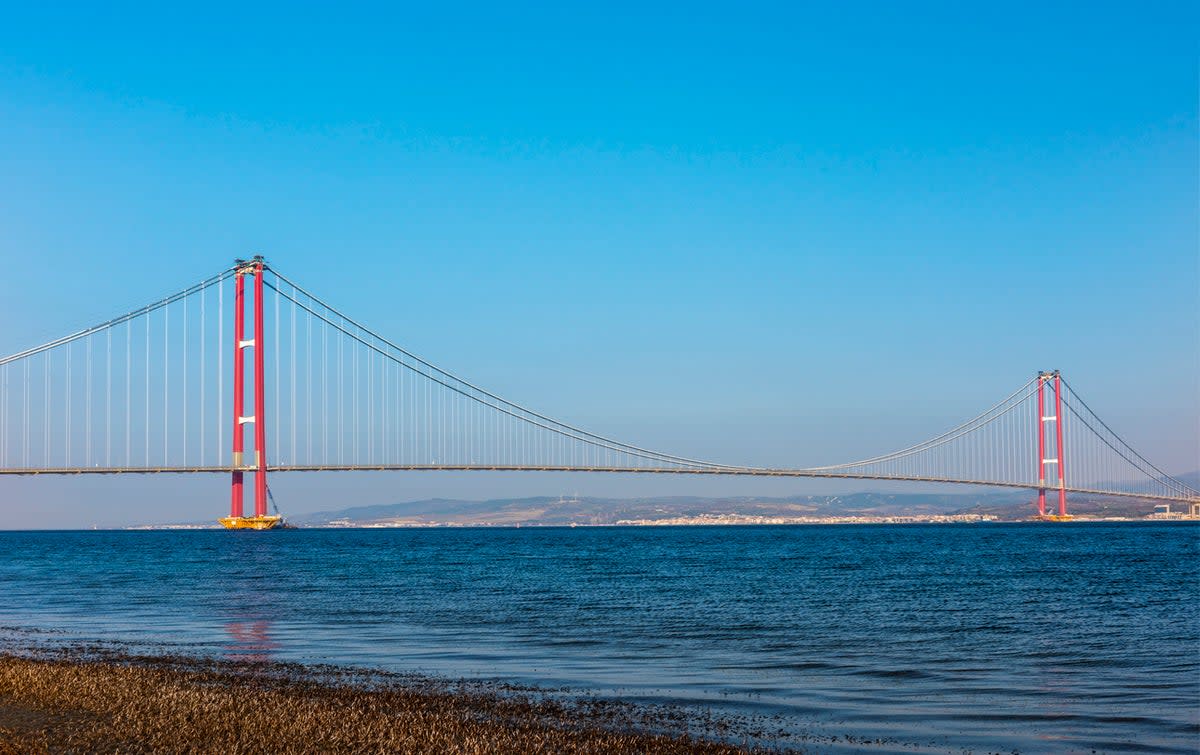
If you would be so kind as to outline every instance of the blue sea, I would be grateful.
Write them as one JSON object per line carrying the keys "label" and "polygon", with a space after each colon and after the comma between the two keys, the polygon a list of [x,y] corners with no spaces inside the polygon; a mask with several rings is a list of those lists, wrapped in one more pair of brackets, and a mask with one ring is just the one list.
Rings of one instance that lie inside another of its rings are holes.
{"label": "blue sea", "polygon": [[0,532],[0,624],[9,643],[36,636],[60,642],[99,641],[213,656],[343,664],[455,677],[491,679],[752,718],[775,732],[769,742],[821,752],[1196,752],[1200,747],[1200,528],[1187,523],[1038,524],[306,530],[265,532],[177,531]]}

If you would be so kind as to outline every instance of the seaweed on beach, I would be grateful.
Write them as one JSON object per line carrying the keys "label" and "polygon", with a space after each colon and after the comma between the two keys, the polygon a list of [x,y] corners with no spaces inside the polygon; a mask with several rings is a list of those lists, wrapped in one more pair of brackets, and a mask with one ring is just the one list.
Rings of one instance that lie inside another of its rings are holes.
{"label": "seaweed on beach", "polygon": [[687,733],[688,723],[646,708],[596,700],[573,701],[537,691],[349,669],[278,663],[227,661],[171,655],[145,656],[81,647],[0,653],[0,754],[78,752],[101,753],[408,753],[735,753],[765,750],[738,746]]}

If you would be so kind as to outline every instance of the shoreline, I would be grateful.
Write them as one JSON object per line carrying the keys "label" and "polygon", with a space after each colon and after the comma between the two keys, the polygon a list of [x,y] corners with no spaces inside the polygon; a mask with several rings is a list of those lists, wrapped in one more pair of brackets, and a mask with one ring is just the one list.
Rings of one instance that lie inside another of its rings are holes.
{"label": "shoreline", "polygon": [[[143,655],[91,645],[44,647],[0,645],[0,755],[49,752],[150,752],[273,753],[331,751],[353,753],[436,752],[459,753],[507,752],[534,753],[732,753],[793,751],[748,744],[763,735],[736,731],[727,723],[697,712],[559,694],[554,691],[494,682],[471,682],[353,668],[254,660],[224,660],[182,655]],[[743,745],[719,741],[737,738]]]}

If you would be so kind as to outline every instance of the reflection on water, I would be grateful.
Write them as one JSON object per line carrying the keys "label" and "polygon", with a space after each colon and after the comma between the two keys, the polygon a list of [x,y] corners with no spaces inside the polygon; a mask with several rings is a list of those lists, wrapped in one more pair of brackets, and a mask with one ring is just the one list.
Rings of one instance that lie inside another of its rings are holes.
{"label": "reflection on water", "polygon": [[705,705],[729,712],[780,716],[785,729],[891,742],[883,750],[1123,751],[1194,752],[1200,729],[1200,606],[1191,569],[1200,561],[1200,529],[1185,523],[1131,524],[512,529],[0,533],[0,625],[61,629],[71,638],[170,643],[178,651],[244,659],[339,663],[589,689],[633,699]]}
{"label": "reflection on water", "polygon": [[271,660],[274,652],[280,645],[270,637],[270,621],[261,620],[235,621],[226,623],[225,630],[230,639],[225,645],[224,657],[233,660],[264,662]]}

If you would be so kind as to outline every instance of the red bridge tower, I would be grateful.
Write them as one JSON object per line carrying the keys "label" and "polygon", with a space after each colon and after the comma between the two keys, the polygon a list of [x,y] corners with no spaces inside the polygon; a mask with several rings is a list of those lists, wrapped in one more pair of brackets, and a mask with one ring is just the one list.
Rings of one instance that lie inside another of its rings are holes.
{"label": "red bridge tower", "polygon": [[[1038,478],[1038,517],[1055,521],[1064,521],[1070,519],[1066,509],[1066,498],[1064,468],[1061,380],[1059,371],[1048,372],[1038,372],[1036,421]],[[1046,469],[1047,465],[1052,465],[1056,468],[1058,481],[1058,508],[1056,515],[1046,515]],[[1056,454],[1052,459],[1046,458],[1046,425],[1049,421],[1054,423]],[[1047,415],[1044,396],[1046,383],[1053,381],[1054,398],[1052,415]]]}
{"label": "red bridge tower", "polygon": [[[232,487],[230,516],[218,520],[228,529],[271,529],[283,523],[281,517],[267,515],[267,474],[265,402],[263,274],[265,262],[260,255],[249,261],[239,261],[235,272],[234,323],[233,425],[232,446]],[[254,375],[254,415],[245,416],[245,349],[253,347]],[[255,516],[245,517],[243,511],[243,475],[246,470],[252,470],[255,476]],[[254,338],[247,340],[245,336],[245,280],[248,276],[253,278]],[[254,425],[254,456],[251,464],[246,464],[244,456],[244,424]]]}

